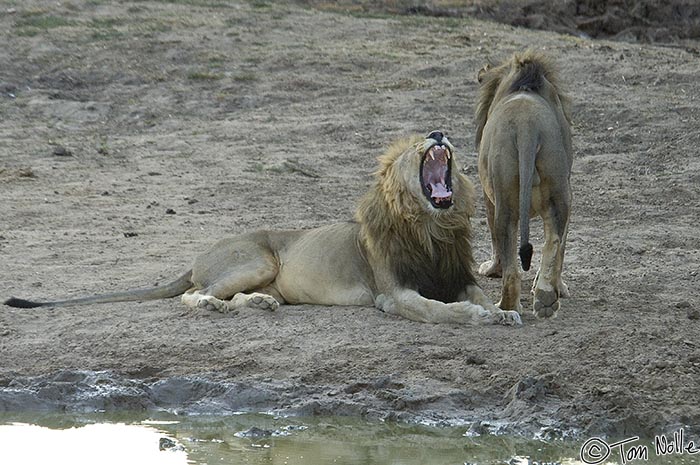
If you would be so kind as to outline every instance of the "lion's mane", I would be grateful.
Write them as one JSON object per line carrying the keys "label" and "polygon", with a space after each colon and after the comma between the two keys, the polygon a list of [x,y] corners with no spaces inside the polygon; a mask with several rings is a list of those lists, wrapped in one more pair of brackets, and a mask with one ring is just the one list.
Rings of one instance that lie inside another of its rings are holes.
{"label": "lion's mane", "polygon": [[476,147],[479,147],[484,127],[492,104],[515,92],[528,91],[540,94],[549,101],[554,99],[559,101],[567,121],[571,124],[570,109],[571,105],[569,97],[563,92],[556,68],[547,57],[533,50],[529,50],[514,54],[511,59],[496,67],[488,67],[479,72],[480,90],[475,113],[476,129]]}
{"label": "lion's mane", "polygon": [[[368,252],[376,259],[381,259],[400,285],[415,289],[426,298],[447,302],[457,301],[459,293],[475,281],[472,269],[473,263],[470,218],[474,213],[474,188],[470,181],[454,166],[452,172],[453,206],[447,210],[429,212],[421,202],[422,191],[415,192],[405,181],[395,164],[400,157],[412,149],[415,153],[405,155],[420,157],[418,151],[424,138],[415,137],[395,143],[379,159],[380,167],[376,174],[376,182],[361,200],[355,217],[361,228],[360,237]],[[419,168],[416,163],[416,177]]]}

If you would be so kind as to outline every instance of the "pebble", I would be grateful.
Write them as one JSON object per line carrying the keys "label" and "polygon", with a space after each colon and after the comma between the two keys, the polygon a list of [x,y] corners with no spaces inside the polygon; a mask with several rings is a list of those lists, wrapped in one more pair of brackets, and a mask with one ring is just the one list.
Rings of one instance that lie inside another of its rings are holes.
{"label": "pebble", "polygon": [[53,155],[58,156],[66,157],[68,156],[72,156],[72,152],[68,149],[60,145],[56,145],[53,150]]}

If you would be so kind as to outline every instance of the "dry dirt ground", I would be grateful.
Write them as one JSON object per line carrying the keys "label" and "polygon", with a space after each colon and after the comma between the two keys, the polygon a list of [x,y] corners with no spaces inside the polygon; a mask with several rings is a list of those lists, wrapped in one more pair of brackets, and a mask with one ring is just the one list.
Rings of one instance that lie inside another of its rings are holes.
{"label": "dry dirt ground", "polygon": [[[478,184],[473,144],[477,70],[489,59],[497,61],[529,46],[555,58],[574,101],[574,207],[564,273],[572,294],[555,320],[534,320],[527,292],[535,272],[523,274],[523,328],[421,325],[360,307],[286,306],[273,313],[250,311],[234,316],[186,313],[179,300],[26,310],[0,306],[0,409],[174,408],[183,411],[282,410],[307,414],[335,414],[441,422],[464,421],[477,431],[504,431],[553,437],[573,434],[650,435],[685,425],[692,434],[700,434],[700,300],[698,296],[700,193],[700,92],[698,44],[660,45],[596,40],[460,17],[346,13],[277,2],[169,1],[4,1],[0,22],[0,297],[59,298],[151,285],[174,278],[219,237],[257,228],[309,228],[351,218],[359,197],[370,184],[376,156],[395,138],[442,127],[461,153],[465,172]],[[480,263],[491,251],[480,197],[473,244]],[[501,283],[481,278],[488,296],[497,301]],[[541,246],[541,222],[532,221],[536,260]]]}

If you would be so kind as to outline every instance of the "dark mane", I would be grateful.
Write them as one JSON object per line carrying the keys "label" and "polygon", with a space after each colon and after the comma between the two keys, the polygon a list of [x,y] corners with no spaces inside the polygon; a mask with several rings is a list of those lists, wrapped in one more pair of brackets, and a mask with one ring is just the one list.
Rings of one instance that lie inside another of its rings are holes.
{"label": "dark mane", "polygon": [[544,77],[546,73],[546,69],[542,63],[538,61],[528,61],[522,63],[522,65],[509,88],[507,93],[512,93],[522,91],[536,92],[540,91],[544,84]]}
{"label": "dark mane", "polygon": [[570,121],[570,99],[562,90],[556,67],[548,58],[541,54],[532,50],[528,50],[522,53],[516,53],[507,61],[497,67],[487,66],[479,74],[480,87],[475,114],[475,120],[477,128],[475,141],[477,149],[481,141],[482,133],[487,120],[489,111],[494,103],[515,92],[532,92],[542,95],[547,84],[551,85],[562,106],[565,117]]}

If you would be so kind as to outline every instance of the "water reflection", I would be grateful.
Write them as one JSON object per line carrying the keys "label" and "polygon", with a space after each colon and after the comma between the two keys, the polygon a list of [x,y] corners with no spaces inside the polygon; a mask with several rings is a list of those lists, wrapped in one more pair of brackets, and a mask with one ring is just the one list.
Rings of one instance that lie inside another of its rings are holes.
{"label": "water reflection", "polygon": [[[213,464],[298,465],[343,464],[348,465],[429,465],[498,464],[522,465],[543,464],[581,465],[578,456],[580,444],[572,442],[541,442],[501,436],[465,436],[465,428],[439,428],[391,423],[369,422],[344,418],[280,418],[269,415],[185,416],[123,412],[116,414],[68,415],[0,414],[0,465],[64,464],[193,465]],[[677,457],[670,461],[650,460],[644,463],[694,463],[695,457]],[[619,463],[613,457],[605,463]]]}
{"label": "water reflection", "polygon": [[0,463],[11,465],[55,464],[90,465],[97,463],[108,465],[140,464],[159,465],[188,465],[187,452],[174,446],[161,451],[159,445],[163,439],[173,441],[161,432],[149,426],[102,423],[64,429],[55,429],[31,424],[14,423],[0,426]]}

